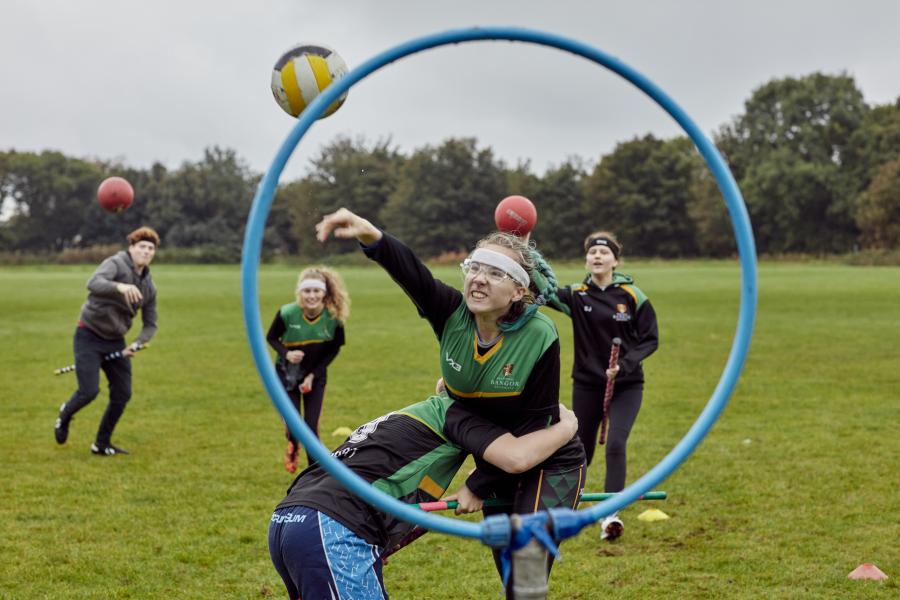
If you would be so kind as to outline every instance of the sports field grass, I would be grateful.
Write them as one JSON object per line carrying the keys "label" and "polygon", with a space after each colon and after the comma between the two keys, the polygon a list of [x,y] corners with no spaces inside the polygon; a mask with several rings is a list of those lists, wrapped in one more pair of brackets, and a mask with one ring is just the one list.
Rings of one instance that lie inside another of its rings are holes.
{"label": "sports field grass", "polygon": [[[282,466],[282,426],[253,369],[242,328],[237,267],[153,265],[159,291],[160,330],[151,347],[134,360],[134,395],[113,440],[132,451],[130,457],[93,457],[88,450],[106,402],[105,393],[74,419],[68,444],[57,447],[51,430],[57,409],[73,390],[74,375],[52,376],[53,369],[72,362],[71,337],[91,267],[0,268],[0,599],[284,598],[282,586],[268,559],[265,535],[270,514],[291,479]],[[900,269],[769,263],[761,267],[760,312],[748,365],[728,409],[695,454],[660,488],[669,491],[669,501],[627,508],[625,537],[613,544],[601,542],[595,526],[565,544],[551,579],[551,598],[898,598],[900,584]],[[627,266],[660,315],[661,349],[645,363],[648,380],[643,405],[629,447],[630,482],[658,462],[687,431],[716,385],[736,325],[738,268],[731,262],[635,263]],[[438,377],[437,347],[427,323],[418,319],[409,301],[378,267],[343,268],[354,301],[345,347],[331,369],[321,431],[329,448],[342,440],[329,434],[339,426],[352,426],[425,397]],[[487,551],[475,542],[431,534],[394,556],[384,573],[392,598],[500,598],[500,587]],[[260,277],[264,324],[292,294],[296,269],[266,266]],[[563,402],[570,399],[571,331],[565,319],[556,315],[563,347]],[[874,562],[891,577],[887,582],[854,582],[845,575],[862,562]],[[672,516],[667,522],[641,523],[635,516],[652,505]],[[602,489],[602,459],[590,467],[588,490]],[[561,270],[561,280],[575,281],[581,272],[574,268]],[[452,268],[437,272],[448,281],[460,281]]]}

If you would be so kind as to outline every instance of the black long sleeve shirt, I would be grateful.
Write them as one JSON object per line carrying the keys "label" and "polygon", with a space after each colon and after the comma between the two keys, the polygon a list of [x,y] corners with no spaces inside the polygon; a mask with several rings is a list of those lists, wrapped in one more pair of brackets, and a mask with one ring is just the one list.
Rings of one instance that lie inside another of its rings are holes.
{"label": "black long sleeve shirt", "polygon": [[656,314],[650,302],[628,276],[616,274],[613,283],[603,288],[597,287],[589,277],[582,283],[557,289],[557,293],[561,301],[570,308],[573,328],[575,354],[572,375],[574,381],[587,385],[600,386],[605,385],[613,339],[617,337],[622,341],[618,362],[620,370],[616,378],[616,384],[643,382],[644,376],[641,363],[657,349],[659,340]]}

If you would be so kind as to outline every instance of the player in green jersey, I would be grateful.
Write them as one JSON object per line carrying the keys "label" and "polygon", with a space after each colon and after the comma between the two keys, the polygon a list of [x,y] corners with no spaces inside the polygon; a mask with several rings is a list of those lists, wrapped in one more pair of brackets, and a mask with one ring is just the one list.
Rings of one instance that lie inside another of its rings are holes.
{"label": "player in green jersey", "polygon": [[[334,271],[325,267],[310,267],[301,272],[296,289],[296,301],[283,305],[276,314],[267,334],[267,341],[277,354],[276,370],[294,406],[300,411],[302,399],[304,421],[318,437],[318,425],[323,405],[327,380],[327,368],[334,359],[345,342],[344,323],[349,315],[349,297],[341,277]],[[286,427],[288,444],[284,460],[286,471],[293,473],[297,470],[298,442]],[[308,464],[313,461],[307,453]]]}
{"label": "player in green jersey", "polygon": [[[553,298],[556,290],[555,276],[537,252],[521,238],[497,232],[480,241],[463,264],[463,292],[436,279],[408,247],[349,210],[341,209],[324,217],[317,226],[317,238],[323,242],[330,237],[359,240],[368,256],[382,265],[412,300],[420,315],[429,321],[439,343],[441,373],[449,397],[475,413],[519,436],[543,429],[559,420],[559,389],[560,369],[558,333],[551,320],[536,311],[539,305]],[[515,478],[476,458],[477,469],[458,493],[459,513],[482,509],[482,500],[491,496],[513,498],[512,512],[523,513],[554,507],[574,508],[584,483],[585,455],[580,440],[574,438],[541,464]]]}

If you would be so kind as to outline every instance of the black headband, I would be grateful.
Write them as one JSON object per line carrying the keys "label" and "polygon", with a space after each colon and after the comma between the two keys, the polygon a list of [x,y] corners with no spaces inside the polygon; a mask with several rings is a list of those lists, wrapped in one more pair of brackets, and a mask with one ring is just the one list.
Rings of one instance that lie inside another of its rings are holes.
{"label": "black headband", "polygon": [[587,245],[588,249],[593,246],[606,246],[611,250],[615,258],[618,260],[620,252],[620,248],[616,242],[605,236],[595,237],[589,239]]}

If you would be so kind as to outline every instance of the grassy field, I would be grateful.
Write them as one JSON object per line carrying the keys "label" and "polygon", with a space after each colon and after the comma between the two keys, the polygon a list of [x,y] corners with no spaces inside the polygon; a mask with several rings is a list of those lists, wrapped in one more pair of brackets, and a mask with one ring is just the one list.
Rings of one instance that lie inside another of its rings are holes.
{"label": "grassy field", "polygon": [[[242,326],[237,268],[157,265],[153,270],[160,292],[160,330],[151,348],[134,359],[134,396],[116,432],[115,441],[133,451],[129,457],[94,458],[88,450],[106,402],[105,394],[75,417],[67,445],[55,445],[51,428],[58,408],[74,389],[74,375],[53,377],[52,369],[72,362],[71,338],[90,267],[0,268],[0,535],[0,599],[284,598],[284,592],[266,551],[266,522],[291,479],[282,466],[282,426],[252,366]],[[897,598],[900,594],[900,269],[783,264],[762,265],[759,315],[751,355],[732,402],[699,450],[661,487],[671,499],[656,504],[673,518],[645,524],[635,518],[647,505],[625,510],[626,535],[615,544],[601,542],[595,527],[566,542],[550,583],[552,598]],[[734,332],[738,297],[738,268],[730,262],[634,263],[626,268],[652,300],[660,319],[661,348],[645,365],[648,379],[643,407],[629,445],[630,482],[656,464],[688,430],[716,385]],[[425,397],[438,375],[436,344],[426,323],[418,319],[408,300],[378,268],[344,268],[353,301],[347,345],[332,367],[321,430],[327,447],[342,441],[329,434],[339,426],[352,426]],[[500,598],[500,587],[487,551],[475,542],[432,534],[394,556],[384,573],[392,598]],[[259,277],[266,325],[278,306],[291,299],[296,270],[269,266]],[[563,349],[562,402],[570,400],[571,329],[557,314]],[[861,562],[874,562],[892,578],[885,582],[854,582],[845,576]],[[588,490],[601,490],[602,459],[590,467]],[[576,268],[561,270],[563,281],[575,281],[581,273]],[[448,281],[459,281],[457,273],[441,268],[438,273]]]}

